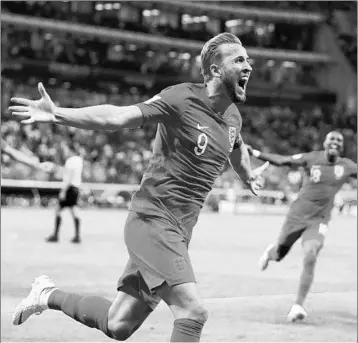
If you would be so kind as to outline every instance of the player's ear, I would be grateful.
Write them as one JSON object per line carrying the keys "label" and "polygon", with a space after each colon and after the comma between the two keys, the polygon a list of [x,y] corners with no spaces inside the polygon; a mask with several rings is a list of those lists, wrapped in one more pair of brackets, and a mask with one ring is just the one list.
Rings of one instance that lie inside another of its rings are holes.
{"label": "player's ear", "polygon": [[221,70],[220,66],[219,66],[215,64],[211,64],[210,69],[211,73],[213,76],[214,77],[221,77]]}

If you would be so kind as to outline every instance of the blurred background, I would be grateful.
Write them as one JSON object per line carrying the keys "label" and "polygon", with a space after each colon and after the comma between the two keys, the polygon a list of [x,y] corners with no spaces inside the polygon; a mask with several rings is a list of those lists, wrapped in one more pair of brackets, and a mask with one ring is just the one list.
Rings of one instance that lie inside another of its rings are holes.
{"label": "blurred background", "polygon": [[[204,42],[220,32],[231,32],[240,38],[252,59],[253,71],[248,88],[248,100],[240,109],[243,119],[242,135],[245,142],[257,149],[287,155],[321,149],[324,137],[332,128],[341,131],[345,139],[345,156],[357,161],[357,3],[353,1],[187,1],[162,0],[151,1],[1,1],[1,136],[11,146],[43,161],[51,161],[63,166],[64,160],[63,151],[70,142],[74,142],[78,153],[85,158],[84,183],[81,197],[83,206],[127,207],[132,193],[138,186],[151,154],[151,145],[157,127],[148,125],[141,129],[110,133],[96,132],[51,125],[22,126],[11,117],[8,108],[11,96],[38,98],[37,82],[43,82],[53,100],[63,107],[77,107],[108,103],[116,105],[128,105],[144,101],[170,85],[183,82],[202,82],[199,70],[199,55]],[[279,209],[294,198],[302,182],[302,171],[271,167],[266,173],[265,190],[259,199],[252,199],[228,165],[208,199],[207,208],[214,211],[223,210],[234,211],[248,205]],[[43,173],[25,166],[2,154],[1,159],[2,188],[1,205],[48,206],[55,202],[58,188],[59,175]],[[337,201],[338,208],[344,212],[356,215],[356,181],[344,186]],[[254,166],[262,163],[252,160]]]}

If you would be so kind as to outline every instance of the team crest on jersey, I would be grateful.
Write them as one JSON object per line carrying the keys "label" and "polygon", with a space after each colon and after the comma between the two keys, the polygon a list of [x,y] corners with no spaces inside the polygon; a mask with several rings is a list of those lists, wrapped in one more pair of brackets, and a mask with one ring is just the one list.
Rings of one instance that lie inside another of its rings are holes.
{"label": "team crest on jersey", "polygon": [[340,165],[336,165],[334,168],[334,172],[336,179],[340,179],[343,176],[344,172],[344,167]]}
{"label": "team crest on jersey", "polygon": [[229,127],[229,138],[230,148],[229,152],[230,152],[234,149],[233,148],[235,142],[236,136],[236,127]]}
{"label": "team crest on jersey", "polygon": [[174,265],[175,269],[179,272],[184,272],[186,269],[185,262],[186,264],[184,257],[177,257],[174,261]]}

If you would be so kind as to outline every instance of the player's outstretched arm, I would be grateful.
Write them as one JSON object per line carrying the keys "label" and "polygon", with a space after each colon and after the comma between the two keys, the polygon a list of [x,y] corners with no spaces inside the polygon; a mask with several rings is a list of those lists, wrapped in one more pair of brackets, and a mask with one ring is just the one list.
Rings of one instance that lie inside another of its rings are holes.
{"label": "player's outstretched arm", "polygon": [[303,166],[306,162],[302,154],[299,154],[291,156],[287,156],[276,154],[262,152],[252,148],[250,145],[246,145],[249,154],[263,161],[267,161],[276,166]]}
{"label": "player's outstretched arm", "polygon": [[18,116],[24,120],[20,121],[24,124],[41,123],[50,123],[92,130],[105,130],[112,131],[124,128],[135,128],[143,125],[143,115],[140,109],[136,106],[124,106],[122,107],[110,105],[102,105],[79,108],[62,108],[55,105],[46,91],[42,83],[38,83],[38,87],[41,97],[38,101],[15,97],[10,100],[17,105],[8,107],[14,116]]}
{"label": "player's outstretched arm", "polygon": [[29,166],[33,168],[42,169],[41,165],[38,160],[33,157],[31,157],[18,150],[13,148],[7,144],[3,144],[3,140],[2,143],[2,152],[6,154],[15,160],[19,162]]}
{"label": "player's outstretched arm", "polygon": [[237,149],[234,149],[230,156],[230,163],[232,167],[239,177],[243,182],[251,191],[254,195],[258,195],[258,190],[263,186],[261,175],[268,167],[269,163],[267,162],[258,168],[252,170],[251,167],[250,159],[248,150],[243,142]]}

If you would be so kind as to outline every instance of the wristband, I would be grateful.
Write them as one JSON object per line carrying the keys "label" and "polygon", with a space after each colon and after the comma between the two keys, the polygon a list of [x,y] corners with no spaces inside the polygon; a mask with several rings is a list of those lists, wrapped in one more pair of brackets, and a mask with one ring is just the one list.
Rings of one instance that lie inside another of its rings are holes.
{"label": "wristband", "polygon": [[253,156],[258,158],[261,154],[260,151],[253,149],[252,154]]}

